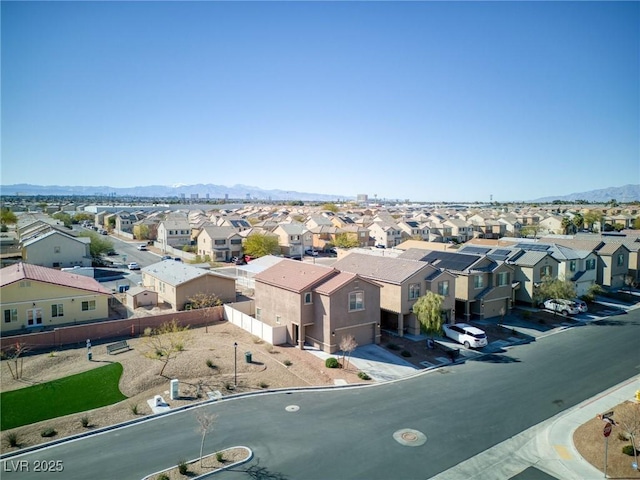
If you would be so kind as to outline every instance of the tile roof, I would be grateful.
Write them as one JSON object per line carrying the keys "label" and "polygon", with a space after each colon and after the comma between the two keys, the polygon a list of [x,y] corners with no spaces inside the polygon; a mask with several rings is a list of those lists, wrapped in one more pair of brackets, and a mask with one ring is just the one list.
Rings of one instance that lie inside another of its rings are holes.
{"label": "tile roof", "polygon": [[337,290],[350,282],[356,278],[358,278],[358,275],[351,273],[343,272],[339,272],[338,274],[330,278],[314,289],[317,292],[324,295],[330,295]]}
{"label": "tile roof", "polygon": [[260,282],[278,287],[298,293],[312,288],[320,282],[338,273],[334,268],[316,264],[287,259],[283,260],[255,275],[254,279],[258,282]]}
{"label": "tile roof", "polygon": [[537,264],[544,258],[547,256],[551,256],[547,252],[535,251],[529,251],[519,250],[516,254],[508,259],[508,261],[516,265],[521,266],[527,266],[531,267]]}
{"label": "tile roof", "polygon": [[624,243],[610,242],[612,243],[607,243],[598,249],[597,250],[597,254],[600,255],[611,255],[617,252],[621,247],[627,249],[626,245],[622,244]]}
{"label": "tile roof", "polygon": [[0,269],[0,286],[4,287],[13,283],[25,280],[39,281],[39,282],[64,286],[97,293],[110,295],[112,293],[94,279],[83,275],[79,275],[50,268],[20,262],[20,263]]}
{"label": "tile roof", "polygon": [[424,269],[430,275],[431,269],[425,263],[413,260],[356,253],[351,253],[333,264],[333,267],[338,270],[354,273],[369,279],[382,281],[387,283],[400,284],[409,277]]}

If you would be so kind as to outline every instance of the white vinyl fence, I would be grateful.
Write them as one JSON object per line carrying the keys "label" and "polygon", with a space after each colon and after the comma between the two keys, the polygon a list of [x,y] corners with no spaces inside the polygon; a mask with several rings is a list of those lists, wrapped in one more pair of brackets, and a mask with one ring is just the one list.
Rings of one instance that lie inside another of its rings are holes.
{"label": "white vinyl fence", "polygon": [[233,307],[228,304],[224,304],[224,318],[228,321],[261,339],[273,345],[280,345],[286,343],[287,334],[285,325],[273,327],[269,326],[249,315],[240,311],[240,307],[244,310],[251,307],[252,302],[233,303]]}

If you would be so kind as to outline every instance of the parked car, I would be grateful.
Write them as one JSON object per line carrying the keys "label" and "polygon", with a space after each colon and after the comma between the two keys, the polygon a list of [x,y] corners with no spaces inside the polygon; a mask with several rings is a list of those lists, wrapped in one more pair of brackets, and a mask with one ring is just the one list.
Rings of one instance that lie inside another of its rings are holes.
{"label": "parked car", "polygon": [[465,323],[458,323],[456,324],[444,324],[443,329],[445,336],[457,342],[462,344],[467,348],[480,348],[486,346],[488,342],[486,334],[483,330]]}
{"label": "parked car", "polygon": [[128,269],[131,270],[140,270],[140,266],[136,263],[138,262],[132,262],[128,264]]}
{"label": "parked car", "polygon": [[550,299],[545,301],[543,305],[545,309],[560,313],[564,315],[575,315],[580,313],[579,307],[572,301],[564,299]]}
{"label": "parked car", "polygon": [[141,251],[147,251],[147,246],[145,244],[141,244],[137,246],[137,249]]}
{"label": "parked car", "polygon": [[179,257],[174,257],[174,261],[178,262],[182,262],[183,260]]}
{"label": "parked car", "polygon": [[168,255],[165,255],[161,257],[161,259],[162,261],[167,260],[171,260],[172,258],[172,257]]}
{"label": "parked car", "polygon": [[313,256],[318,256],[318,252],[317,252],[313,249],[306,249],[305,252],[306,255]]}
{"label": "parked car", "polygon": [[580,313],[585,313],[588,311],[588,307],[586,302],[580,299],[577,298],[572,300],[577,306],[579,310]]}

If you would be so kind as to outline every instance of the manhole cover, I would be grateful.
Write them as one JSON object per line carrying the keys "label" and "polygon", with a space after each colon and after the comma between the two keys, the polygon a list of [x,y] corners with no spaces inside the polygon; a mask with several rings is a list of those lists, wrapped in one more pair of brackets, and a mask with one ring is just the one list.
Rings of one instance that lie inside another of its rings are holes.
{"label": "manhole cover", "polygon": [[410,446],[414,447],[423,445],[426,441],[426,436],[421,432],[416,430],[410,429],[402,429],[395,432],[393,436],[396,441],[402,445],[406,446]]}
{"label": "manhole cover", "polygon": [[289,412],[294,412],[298,411],[300,407],[296,405],[290,405],[286,407],[285,406],[285,410]]}

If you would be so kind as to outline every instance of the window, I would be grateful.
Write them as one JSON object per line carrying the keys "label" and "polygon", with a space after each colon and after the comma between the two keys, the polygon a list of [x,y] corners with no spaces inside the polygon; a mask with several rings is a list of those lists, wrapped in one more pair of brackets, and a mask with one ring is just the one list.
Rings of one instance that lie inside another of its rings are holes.
{"label": "window", "polygon": [[510,273],[508,272],[501,272],[497,274],[497,286],[505,286],[509,284],[510,282]]}
{"label": "window", "polygon": [[82,304],[82,311],[96,310],[96,305],[95,300],[90,300],[92,301],[83,301]]}
{"label": "window", "polygon": [[230,244],[235,245],[239,245],[243,242],[242,241],[241,239],[231,239],[230,242]]}
{"label": "window", "polygon": [[595,269],[595,265],[596,265],[595,259],[587,259],[586,264],[586,268],[587,270],[591,270]]}
{"label": "window", "polygon": [[214,245],[225,245],[226,243],[227,242],[223,239],[216,239],[214,243],[216,244]]}
{"label": "window", "polygon": [[445,297],[449,296],[449,280],[445,281],[438,282],[438,294]]}
{"label": "window", "polygon": [[552,267],[548,265],[547,265],[540,267],[540,275],[542,278],[551,276],[552,274]]}
{"label": "window", "polygon": [[574,260],[570,261],[569,266],[571,272],[575,272],[576,270],[576,262],[577,261]]}
{"label": "window", "polygon": [[256,308],[256,311],[255,316],[256,320],[261,320],[261,308]]}
{"label": "window", "polygon": [[360,291],[361,292],[351,292],[349,295],[349,311],[356,311],[364,309],[364,292]]}
{"label": "window", "polygon": [[483,288],[484,284],[484,280],[482,275],[478,275],[474,276],[474,288],[477,289]]}
{"label": "window", "polygon": [[304,303],[307,304],[311,304],[312,302],[312,293],[310,292],[306,292],[304,295]]}
{"label": "window", "polygon": [[18,318],[17,309],[5,309],[4,312],[4,322],[7,323],[17,321]]}
{"label": "window", "polygon": [[281,317],[280,315],[276,315],[275,320],[276,320],[276,324],[280,324],[281,322]]}
{"label": "window", "polygon": [[409,300],[414,300],[420,297],[420,286],[419,282],[414,284],[409,284]]}
{"label": "window", "polygon": [[63,308],[63,304],[55,304],[51,305],[51,316],[54,317],[61,317],[64,315]]}
{"label": "window", "polygon": [[618,266],[622,266],[624,263],[624,254],[618,254],[617,260],[617,264]]}

